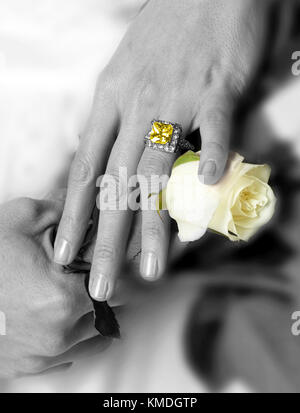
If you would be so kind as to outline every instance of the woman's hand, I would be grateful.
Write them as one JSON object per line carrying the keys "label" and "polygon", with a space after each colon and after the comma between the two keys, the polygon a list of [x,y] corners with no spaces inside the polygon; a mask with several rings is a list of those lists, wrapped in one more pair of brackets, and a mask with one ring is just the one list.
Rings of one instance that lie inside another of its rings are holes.
{"label": "woman's hand", "polygon": [[[37,201],[29,199],[19,199],[0,206],[0,233],[1,255],[0,280],[0,309],[2,317],[1,322],[6,324],[6,334],[0,336],[0,378],[12,378],[17,376],[43,372],[48,369],[66,367],[79,356],[98,352],[107,346],[111,340],[102,338],[95,329],[92,303],[85,290],[83,274],[66,275],[61,266],[53,263],[53,244],[54,232],[62,213],[63,201]],[[2,334],[5,326],[1,325]]]}
{"label": "woman's hand", "polygon": [[[202,152],[199,173],[207,184],[215,184],[222,175],[227,159],[232,115],[237,99],[247,86],[259,63],[264,43],[269,1],[252,0],[150,0],[132,24],[106,69],[100,74],[90,118],[71,169],[66,203],[55,244],[55,262],[66,265],[73,261],[82,243],[95,202],[97,177],[105,172],[114,179],[118,192],[122,194],[128,189],[120,177],[119,168],[126,167],[128,178],[138,172],[149,180],[151,176],[169,174],[174,160],[174,155],[144,147],[144,137],[150,128],[151,119],[159,119],[182,124],[185,135],[200,127],[202,142]],[[112,294],[129,233],[131,212],[127,210],[107,211],[100,212],[97,244],[95,250],[90,281],[90,293],[98,301],[107,300]],[[169,220],[165,211],[161,215],[163,219],[154,211],[144,210],[142,220],[142,242],[141,273],[145,279],[155,280],[164,272],[168,254],[169,230]]]}

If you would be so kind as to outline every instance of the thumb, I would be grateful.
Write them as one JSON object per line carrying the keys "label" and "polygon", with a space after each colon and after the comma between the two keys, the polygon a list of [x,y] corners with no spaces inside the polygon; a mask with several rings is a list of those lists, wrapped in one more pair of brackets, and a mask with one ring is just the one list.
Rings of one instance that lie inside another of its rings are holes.
{"label": "thumb", "polygon": [[209,185],[215,184],[220,180],[223,175],[227,161],[229,148],[229,144],[231,132],[232,117],[233,109],[233,102],[231,98],[227,98],[221,94],[215,94],[207,100],[200,113],[200,128],[202,144],[201,149],[201,153],[199,169],[199,178],[202,183]]}

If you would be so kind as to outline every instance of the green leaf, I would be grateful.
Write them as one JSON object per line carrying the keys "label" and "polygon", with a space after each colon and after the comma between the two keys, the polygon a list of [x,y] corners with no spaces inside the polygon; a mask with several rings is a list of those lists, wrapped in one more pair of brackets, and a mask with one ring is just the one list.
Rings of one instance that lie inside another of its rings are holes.
{"label": "green leaf", "polygon": [[162,220],[161,214],[160,216],[160,211],[164,209],[164,210],[167,209],[166,204],[166,198],[165,200],[166,193],[166,189],[163,189],[158,195],[157,199],[156,200],[156,209],[159,216]]}
{"label": "green leaf", "polygon": [[191,151],[188,151],[177,159],[173,165],[173,169],[178,166],[183,164],[186,163],[194,161],[198,161],[200,160],[200,156],[194,152],[190,150]]}

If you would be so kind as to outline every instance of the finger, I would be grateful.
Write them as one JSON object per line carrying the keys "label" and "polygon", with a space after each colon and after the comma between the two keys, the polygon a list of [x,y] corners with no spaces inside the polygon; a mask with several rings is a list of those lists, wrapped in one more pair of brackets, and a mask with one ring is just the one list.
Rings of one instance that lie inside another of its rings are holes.
{"label": "finger", "polygon": [[[135,219],[131,229],[131,233],[130,238],[128,245],[127,252],[127,258],[131,265],[130,270],[135,274],[139,274],[140,262],[141,255],[142,217],[142,212],[140,209],[135,215]],[[180,241],[176,233],[171,232],[169,251],[169,261],[171,264],[179,260],[185,253],[190,243],[184,243]],[[128,279],[126,283],[128,285]]]}
{"label": "finger", "polygon": [[15,225],[19,226],[26,232],[38,234],[44,231],[49,227],[59,223],[63,209],[63,202],[58,200],[37,200],[29,198],[21,198],[6,204],[8,213],[11,217],[11,222]]}
{"label": "finger", "polygon": [[142,212],[140,208],[135,214],[134,212],[133,220],[127,247],[126,257],[128,261],[131,265],[130,271],[135,274],[139,274],[140,261],[141,255],[141,245],[142,223]]}
{"label": "finger", "polygon": [[58,366],[64,364],[73,362],[81,359],[85,359],[87,357],[91,357],[102,352],[112,343],[112,339],[103,337],[99,335],[85,341],[79,343],[69,350],[62,354],[53,358],[51,362],[52,367]]}
{"label": "finger", "polygon": [[132,298],[133,295],[136,291],[136,287],[134,283],[133,283],[131,279],[125,278],[127,279],[118,279],[116,283],[113,296],[111,298],[108,303],[110,307],[114,308],[124,306],[128,303],[129,303]]}
{"label": "finger", "polygon": [[67,195],[63,215],[59,226],[55,244],[55,250],[54,261],[59,264],[66,265],[70,264],[75,258],[82,244],[85,234],[95,203],[97,189],[96,184],[98,177],[104,169],[105,164],[108,152],[112,144],[117,123],[114,107],[108,102],[103,102],[102,105],[94,107],[93,114],[89,123],[87,130],[81,139],[79,148],[72,164],[69,179]]}
{"label": "finger", "polygon": [[222,176],[227,162],[231,129],[233,102],[223,94],[216,93],[206,100],[204,107],[201,109],[200,116],[200,127],[202,143],[199,171],[199,177],[202,182],[208,185],[216,184]]}
{"label": "finger", "polygon": [[142,250],[140,266],[140,274],[145,280],[154,281],[161,277],[165,269],[167,260],[169,244],[170,230],[170,220],[167,211],[157,211],[155,205],[157,196],[166,185],[171,169],[176,157],[175,154],[167,153],[149,148],[145,148],[144,152],[140,161],[138,169],[138,175],[140,180],[140,184],[142,205]]}
{"label": "finger", "polygon": [[105,193],[107,192],[110,198],[108,206],[100,205],[100,213],[97,240],[94,253],[89,286],[91,295],[95,300],[104,301],[110,299],[113,293],[115,281],[123,258],[129,232],[132,215],[132,211],[128,209],[127,201],[122,205],[128,193],[128,178],[136,174],[137,166],[143,150],[144,145],[143,138],[146,132],[145,127],[141,126],[137,128],[136,125],[143,125],[143,122],[134,122],[128,121],[121,129],[117,140],[113,148],[108,164],[105,177],[102,182],[110,184],[105,188],[101,188],[100,193],[100,204],[105,200]]}

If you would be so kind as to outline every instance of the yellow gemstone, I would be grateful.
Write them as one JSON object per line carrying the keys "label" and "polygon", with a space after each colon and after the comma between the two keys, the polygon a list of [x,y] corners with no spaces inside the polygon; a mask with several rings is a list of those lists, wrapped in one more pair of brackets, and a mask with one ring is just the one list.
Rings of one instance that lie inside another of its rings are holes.
{"label": "yellow gemstone", "polygon": [[165,145],[171,141],[173,132],[173,126],[170,124],[163,124],[165,123],[155,121],[154,123],[153,121],[152,129],[150,133],[150,140],[154,143]]}

